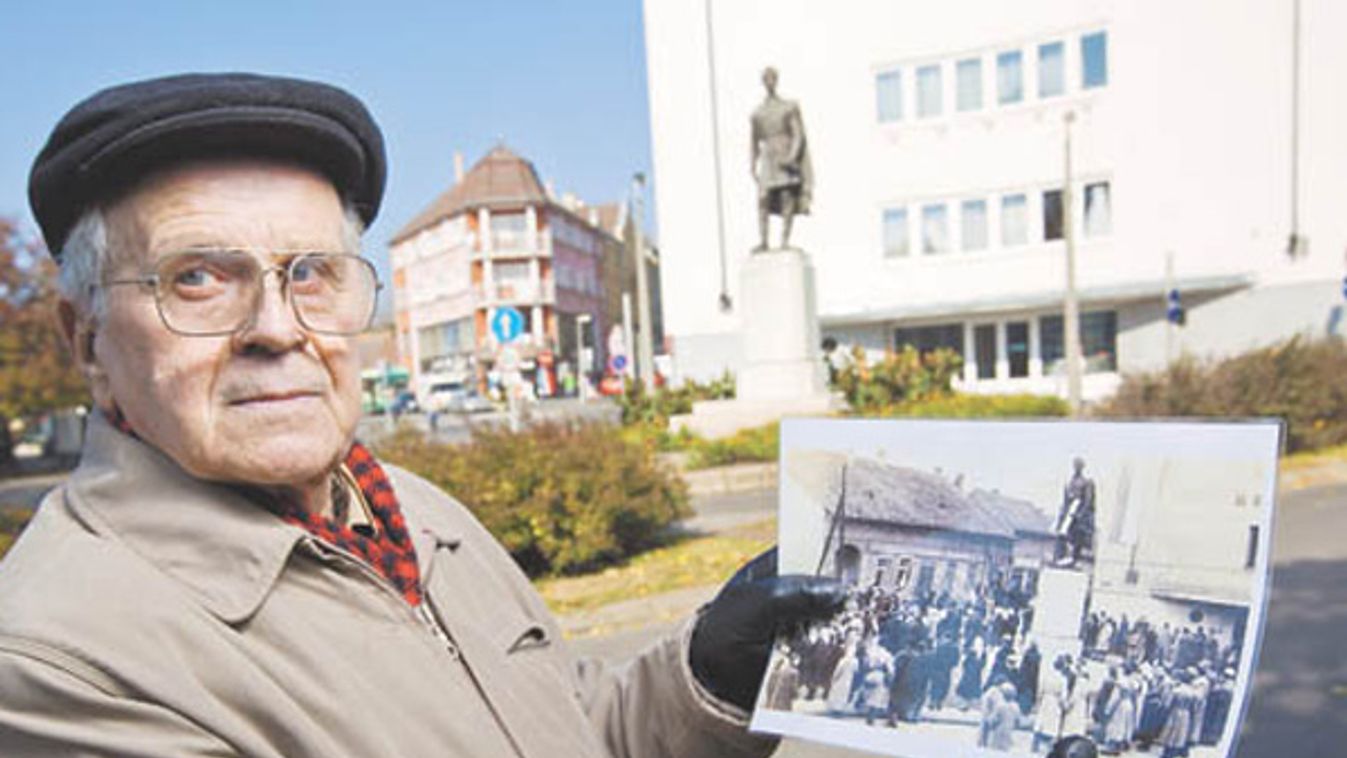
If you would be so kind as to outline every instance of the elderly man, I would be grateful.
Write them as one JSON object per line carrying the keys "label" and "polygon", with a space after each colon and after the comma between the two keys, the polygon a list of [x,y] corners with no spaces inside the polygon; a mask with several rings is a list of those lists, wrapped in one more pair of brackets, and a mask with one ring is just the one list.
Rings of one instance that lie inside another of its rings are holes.
{"label": "elderly man", "polygon": [[574,660],[547,610],[508,556],[456,501],[407,472],[382,465],[352,438],[361,405],[354,337],[372,318],[378,286],[372,266],[358,255],[361,230],[378,212],[384,181],[383,138],[362,104],[341,90],[305,81],[231,74],[177,76],[108,89],[77,105],[58,125],[34,165],[29,189],[35,215],[61,265],[61,320],[97,404],[80,468],[43,505],[0,569],[0,752],[6,755],[267,756],[748,756],[769,753],[775,742],[745,731],[775,629],[836,608],[841,588],[801,577],[775,577],[769,560],[749,565],[692,623],[621,668]]}

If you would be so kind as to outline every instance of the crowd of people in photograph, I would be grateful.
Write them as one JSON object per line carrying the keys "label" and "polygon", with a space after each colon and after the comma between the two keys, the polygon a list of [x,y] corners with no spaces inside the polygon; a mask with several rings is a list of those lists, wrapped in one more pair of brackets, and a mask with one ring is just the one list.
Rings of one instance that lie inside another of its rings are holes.
{"label": "crowd of people in photograph", "polygon": [[1239,640],[1221,641],[1215,628],[1155,626],[1144,620],[1093,612],[1086,619],[1082,633],[1083,655],[1064,653],[1047,662],[1031,637],[1033,610],[1029,596],[996,583],[961,601],[927,592],[910,598],[884,587],[855,588],[844,612],[787,640],[769,675],[764,706],[779,711],[809,711],[893,727],[934,720],[977,726],[977,745],[1002,752],[1012,750],[1016,730],[1032,731],[1033,752],[1045,752],[1059,737],[1087,735],[1109,754],[1159,749],[1160,758],[1186,756],[1193,745],[1217,743],[1230,713]]}
{"label": "crowd of people in photograph", "polygon": [[1080,668],[1055,672],[1062,679],[1056,686],[1067,689],[1080,688],[1087,704],[1090,734],[1099,740],[1106,753],[1119,753],[1133,749],[1147,751],[1158,745],[1162,758],[1186,757],[1193,746],[1218,744],[1230,714],[1241,645],[1238,627],[1227,640],[1212,626],[1155,624],[1145,619],[1094,611],[1087,616],[1082,631],[1083,655],[1106,673],[1094,681]]}
{"label": "crowd of people in photograph", "polygon": [[867,723],[894,726],[926,720],[935,712],[948,708],[981,714],[980,744],[1008,751],[1016,727],[1035,705],[1041,655],[1035,645],[1022,645],[1032,625],[1033,611],[1028,593],[999,581],[981,589],[973,600],[956,601],[946,593],[925,592],[907,599],[892,589],[873,586],[854,590],[846,611],[827,622],[814,625],[789,641],[769,677],[766,707],[789,712],[799,702],[819,701],[831,717],[863,717]]}

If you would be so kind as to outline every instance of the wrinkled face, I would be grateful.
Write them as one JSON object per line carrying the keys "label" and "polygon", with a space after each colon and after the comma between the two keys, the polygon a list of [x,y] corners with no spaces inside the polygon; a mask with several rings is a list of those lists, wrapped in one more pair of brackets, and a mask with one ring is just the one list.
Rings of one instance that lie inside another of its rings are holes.
{"label": "wrinkled face", "polygon": [[[95,401],[104,411],[119,408],[137,434],[198,478],[263,485],[301,485],[326,476],[348,449],[359,414],[359,365],[353,337],[310,333],[298,323],[276,275],[268,275],[253,317],[235,334],[222,336],[185,336],[169,331],[159,316],[152,288],[136,285],[106,287],[106,317],[93,324],[91,351],[86,357]],[[145,275],[162,256],[196,248],[228,248],[245,250],[265,266],[285,263],[287,251],[348,252],[342,205],[331,183],[303,168],[265,162],[217,161],[180,166],[152,176],[106,211],[112,259],[104,281]]]}

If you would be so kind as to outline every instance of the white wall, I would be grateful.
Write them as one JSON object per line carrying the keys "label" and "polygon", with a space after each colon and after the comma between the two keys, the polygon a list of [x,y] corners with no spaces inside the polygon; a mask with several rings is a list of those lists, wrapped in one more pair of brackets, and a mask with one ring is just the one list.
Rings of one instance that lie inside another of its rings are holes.
{"label": "white wall", "polygon": [[[1076,110],[1075,175],[1112,182],[1113,234],[1079,245],[1079,281],[1084,289],[1164,280],[1166,251],[1173,251],[1178,277],[1251,275],[1259,286],[1341,278],[1347,243],[1347,216],[1339,208],[1347,194],[1347,98],[1347,50],[1336,38],[1347,25],[1347,5],[1329,0],[1302,0],[1301,216],[1310,254],[1292,263],[1284,253],[1290,228],[1291,1],[1264,0],[1137,3],[1114,0],[963,1],[914,6],[874,0],[829,5],[805,0],[712,0],[724,216],[730,287],[737,303],[737,264],[756,242],[756,190],[749,171],[748,116],[762,97],[759,71],[768,64],[781,70],[780,93],[802,105],[817,179],[813,215],[798,221],[793,241],[811,253],[817,267],[820,310],[825,319],[867,321],[867,314],[900,306],[957,311],[971,300],[1015,301],[1058,292],[1064,279],[1062,242],[1038,243],[1011,249],[884,260],[880,216],[885,206],[1059,184],[1062,173],[1062,112]],[[716,196],[704,2],[645,0],[655,175],[668,329],[675,338],[736,331],[737,315],[720,312]],[[953,111],[953,59],[984,52],[984,104],[994,100],[994,52],[1016,46],[1024,48],[1026,103],[918,122],[909,107],[899,125],[880,125],[876,116],[875,74],[901,65],[910,106],[914,65],[944,60],[945,113]],[[1068,95],[1040,102],[1034,98],[1036,44],[1059,39],[1067,43]],[[1099,29],[1108,30],[1108,86],[1079,93],[1079,34]]]}

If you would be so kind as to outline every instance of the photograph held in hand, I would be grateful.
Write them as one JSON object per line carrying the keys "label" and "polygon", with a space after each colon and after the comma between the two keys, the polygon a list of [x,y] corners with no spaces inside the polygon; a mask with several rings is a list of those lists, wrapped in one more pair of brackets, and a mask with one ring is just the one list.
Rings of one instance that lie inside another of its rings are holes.
{"label": "photograph held in hand", "polygon": [[893,755],[1045,756],[1066,738],[1085,738],[1103,755],[1225,757],[1233,754],[1262,628],[1279,429],[1277,423],[1099,423],[830,420],[790,420],[781,428],[781,570],[834,577],[849,588],[844,611],[777,641],[754,715],[754,728]]}

